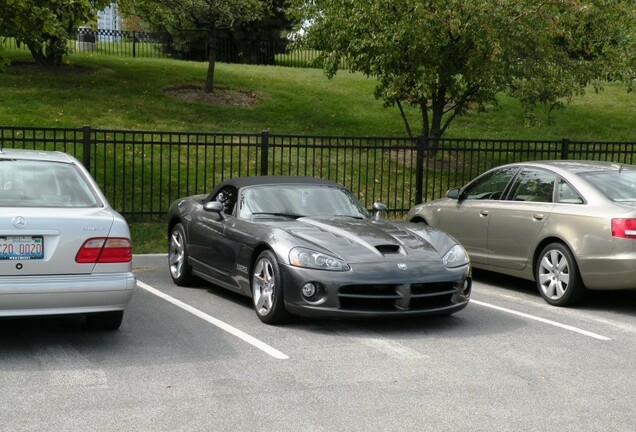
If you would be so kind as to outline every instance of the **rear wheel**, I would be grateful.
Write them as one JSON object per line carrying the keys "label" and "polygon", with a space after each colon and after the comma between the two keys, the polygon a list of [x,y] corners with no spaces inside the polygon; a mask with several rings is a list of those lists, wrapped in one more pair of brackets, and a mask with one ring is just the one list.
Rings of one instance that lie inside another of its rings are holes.
{"label": "rear wheel", "polygon": [[582,281],[575,258],[569,249],[561,243],[552,243],[545,247],[541,252],[535,268],[535,278],[538,290],[541,295],[547,303],[557,306],[567,306],[572,305],[582,300],[586,293],[586,289]]}
{"label": "rear wheel", "polygon": [[290,321],[292,315],[285,309],[284,298],[284,290],[282,276],[275,256],[271,251],[267,250],[259,254],[252,272],[252,292],[254,307],[258,317],[261,321],[267,324],[281,324]]}
{"label": "rear wheel", "polygon": [[182,224],[178,222],[172,229],[170,234],[168,258],[170,273],[173,280],[177,285],[182,286],[192,284],[194,280],[188,260],[188,253],[187,242],[184,228]]}
{"label": "rear wheel", "polygon": [[89,328],[96,330],[117,330],[120,326],[122,322],[124,311],[112,311],[110,312],[105,312],[90,314],[86,315],[86,321]]}

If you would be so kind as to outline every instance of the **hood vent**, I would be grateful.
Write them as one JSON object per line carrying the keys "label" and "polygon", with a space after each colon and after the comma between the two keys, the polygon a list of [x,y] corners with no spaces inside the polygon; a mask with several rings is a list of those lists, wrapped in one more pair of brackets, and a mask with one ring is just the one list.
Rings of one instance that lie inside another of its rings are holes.
{"label": "hood vent", "polygon": [[391,254],[398,254],[400,251],[400,247],[399,245],[395,245],[389,244],[391,245],[377,245],[376,248],[378,251],[384,255]]}

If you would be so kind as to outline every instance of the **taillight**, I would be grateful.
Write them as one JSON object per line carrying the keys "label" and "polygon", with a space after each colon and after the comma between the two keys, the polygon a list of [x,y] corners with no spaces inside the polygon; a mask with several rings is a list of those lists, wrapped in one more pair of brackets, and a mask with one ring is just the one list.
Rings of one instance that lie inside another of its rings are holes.
{"label": "taillight", "polygon": [[636,239],[636,219],[612,219],[612,237]]}
{"label": "taillight", "polygon": [[78,252],[75,259],[76,263],[113,263],[130,262],[132,259],[132,249],[130,240],[126,238],[93,238],[86,240]]}

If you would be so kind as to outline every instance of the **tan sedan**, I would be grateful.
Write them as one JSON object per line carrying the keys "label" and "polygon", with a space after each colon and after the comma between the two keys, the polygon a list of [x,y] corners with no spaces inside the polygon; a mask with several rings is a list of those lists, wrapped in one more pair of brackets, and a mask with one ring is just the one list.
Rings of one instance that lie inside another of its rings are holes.
{"label": "tan sedan", "polygon": [[543,161],[508,164],[492,169],[479,176],[460,189],[450,189],[445,198],[417,205],[410,210],[406,219],[412,222],[421,222],[446,231],[458,239],[468,252],[474,267],[536,281],[539,292],[548,303],[559,306],[571,305],[581,300],[588,289],[595,290],[636,289],[636,166],[592,161]]}

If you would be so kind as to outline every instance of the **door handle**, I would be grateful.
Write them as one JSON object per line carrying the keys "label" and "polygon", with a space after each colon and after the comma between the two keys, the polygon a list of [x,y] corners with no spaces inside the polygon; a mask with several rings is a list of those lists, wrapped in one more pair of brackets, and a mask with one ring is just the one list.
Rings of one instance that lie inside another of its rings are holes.
{"label": "door handle", "polygon": [[544,215],[540,213],[536,213],[534,214],[533,215],[533,220],[542,220],[544,217]]}
{"label": "door handle", "polygon": [[489,210],[480,210],[479,214],[480,214],[481,217],[484,217],[489,215]]}

